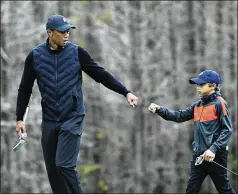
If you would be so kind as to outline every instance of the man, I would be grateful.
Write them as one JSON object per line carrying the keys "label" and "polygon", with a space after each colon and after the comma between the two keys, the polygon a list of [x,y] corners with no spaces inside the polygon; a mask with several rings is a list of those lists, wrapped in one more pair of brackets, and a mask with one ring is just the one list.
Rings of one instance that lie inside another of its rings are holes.
{"label": "man", "polygon": [[[224,169],[212,162],[213,160],[227,168],[228,147],[227,146],[232,134],[232,128],[229,110],[226,101],[221,96],[218,86],[221,82],[221,77],[216,71],[210,70],[206,70],[201,72],[198,77],[190,79],[188,83],[197,85],[197,91],[200,97],[200,100],[194,103],[189,107],[183,110],[173,111],[152,102],[148,108],[150,111],[157,114],[164,119],[176,122],[184,122],[193,119],[194,121],[194,127],[193,158],[190,165],[190,174],[187,186],[186,193],[191,194],[196,194],[198,193],[203,182],[207,175],[209,175],[214,183],[219,193],[226,194],[231,194],[235,193],[229,182],[226,169]],[[200,165],[195,165],[195,159],[202,154],[205,161]]]}
{"label": "man", "polygon": [[27,56],[25,62],[24,70],[18,92],[16,113],[17,119],[16,130],[20,138],[26,137],[26,130],[23,121],[23,116],[27,107],[35,79],[36,79],[40,92],[42,98],[41,102],[42,110],[42,134],[41,143],[46,167],[49,180],[53,193],[60,193],[64,194],[69,193],[82,193],[80,185],[79,176],[75,168],[78,156],[85,112],[83,101],[82,82],[82,70],[90,76],[97,82],[114,91],[125,96],[129,104],[134,108],[138,103],[138,98],[134,95],[115,78],[102,67],[97,64],[86,50],[79,46],[69,42],[69,30],[77,28],[70,24],[68,20],[62,15],[52,15],[48,20],[46,26],[48,37],[46,42],[34,48]]}

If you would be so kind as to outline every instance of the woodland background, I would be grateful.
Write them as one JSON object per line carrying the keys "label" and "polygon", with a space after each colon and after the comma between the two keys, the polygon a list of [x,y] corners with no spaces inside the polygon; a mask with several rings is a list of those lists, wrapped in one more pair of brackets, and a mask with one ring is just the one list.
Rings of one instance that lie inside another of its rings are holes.
{"label": "woodland background", "polygon": [[[193,122],[177,123],[166,121],[156,115],[148,112],[147,108],[151,102],[176,110],[185,108],[198,99],[195,86],[187,84],[190,78],[196,76],[204,69],[212,69],[217,71],[222,75],[224,83],[220,87],[222,95],[227,101],[231,112],[233,128],[233,135],[229,144],[229,160],[228,167],[237,173],[237,161],[238,155],[237,146],[237,1],[232,1],[1,1],[1,193],[51,193],[42,155],[40,141],[41,133],[40,129],[41,117],[40,96],[36,82],[27,121],[28,137],[27,143],[17,152],[13,152],[12,148],[18,141],[15,131],[15,113],[17,93],[24,65],[25,58],[32,48],[45,41],[46,37],[45,24],[49,16],[55,14],[61,14],[70,19],[78,28],[71,31],[71,41],[87,49],[96,61],[124,84],[139,98],[139,106],[134,109],[129,106],[123,96],[109,90],[96,82],[87,75],[83,73],[83,80],[84,98],[87,112],[78,165],[84,193],[184,193],[186,186],[192,152],[193,130]],[[218,193],[209,177],[204,180],[200,193]],[[237,177],[228,172],[231,183],[237,193]]]}

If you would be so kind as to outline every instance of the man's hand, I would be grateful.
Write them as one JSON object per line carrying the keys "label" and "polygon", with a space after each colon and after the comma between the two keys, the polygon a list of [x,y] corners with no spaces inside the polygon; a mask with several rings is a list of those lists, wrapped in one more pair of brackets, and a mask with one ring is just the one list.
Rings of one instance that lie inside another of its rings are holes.
{"label": "man's hand", "polygon": [[25,139],[27,136],[27,134],[25,126],[23,121],[17,121],[16,126],[16,131],[19,137],[19,139]]}
{"label": "man's hand", "polygon": [[205,161],[212,162],[214,160],[215,156],[215,154],[210,150],[208,150],[203,153],[204,159]]}
{"label": "man's hand", "polygon": [[154,103],[151,103],[149,107],[148,106],[148,110],[154,113],[157,112],[155,111],[160,109],[160,106]]}
{"label": "man's hand", "polygon": [[138,97],[137,97],[131,93],[128,93],[126,96],[128,102],[134,109],[135,105],[136,107],[138,103]]}

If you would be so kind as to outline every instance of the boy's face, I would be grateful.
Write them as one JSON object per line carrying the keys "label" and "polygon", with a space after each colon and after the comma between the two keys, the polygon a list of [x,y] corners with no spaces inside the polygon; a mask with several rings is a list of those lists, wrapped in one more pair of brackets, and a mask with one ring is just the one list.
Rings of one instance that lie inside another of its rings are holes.
{"label": "boy's face", "polygon": [[197,91],[200,97],[208,96],[209,95],[215,92],[216,84],[204,83],[206,84],[198,85],[197,83]]}

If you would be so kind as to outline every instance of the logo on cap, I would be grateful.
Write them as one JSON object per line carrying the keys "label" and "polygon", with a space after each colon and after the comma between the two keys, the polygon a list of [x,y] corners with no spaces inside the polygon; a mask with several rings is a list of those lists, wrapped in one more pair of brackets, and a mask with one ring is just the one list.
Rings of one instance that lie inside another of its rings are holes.
{"label": "logo on cap", "polygon": [[199,76],[203,74],[205,72],[201,72],[199,75]]}
{"label": "logo on cap", "polygon": [[63,17],[63,21],[66,22],[67,21],[65,17]]}

